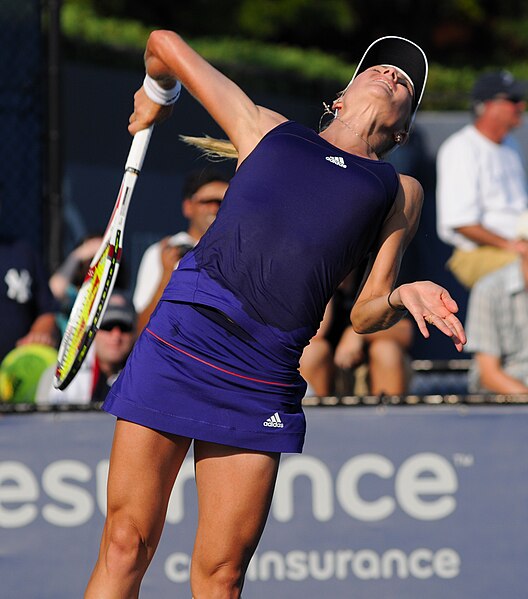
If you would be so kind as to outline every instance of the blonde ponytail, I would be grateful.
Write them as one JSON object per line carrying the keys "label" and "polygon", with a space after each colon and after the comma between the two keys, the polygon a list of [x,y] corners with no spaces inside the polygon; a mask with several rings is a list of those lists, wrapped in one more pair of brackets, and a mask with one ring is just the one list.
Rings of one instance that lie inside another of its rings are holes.
{"label": "blonde ponytail", "polygon": [[180,139],[187,144],[202,150],[204,156],[213,161],[217,161],[227,159],[238,159],[238,152],[232,143],[227,140],[217,139],[209,136],[199,137],[180,135]]}

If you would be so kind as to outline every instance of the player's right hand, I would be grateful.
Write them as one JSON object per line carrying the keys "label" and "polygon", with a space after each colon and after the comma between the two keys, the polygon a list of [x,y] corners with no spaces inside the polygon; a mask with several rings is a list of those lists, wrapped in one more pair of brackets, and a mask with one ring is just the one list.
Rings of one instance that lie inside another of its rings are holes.
{"label": "player's right hand", "polygon": [[159,123],[167,119],[172,113],[173,105],[164,106],[152,101],[146,94],[142,86],[134,95],[134,112],[130,115],[128,130],[133,135],[139,131],[147,128],[155,123]]}

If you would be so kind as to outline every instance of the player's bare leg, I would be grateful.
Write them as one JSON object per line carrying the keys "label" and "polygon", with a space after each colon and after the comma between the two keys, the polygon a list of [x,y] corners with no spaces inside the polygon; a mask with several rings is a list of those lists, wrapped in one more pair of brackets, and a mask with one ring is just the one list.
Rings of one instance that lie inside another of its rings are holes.
{"label": "player's bare leg", "polygon": [[195,441],[196,478],[197,482],[199,514],[197,533],[191,567],[191,586],[194,599],[236,599],[240,597],[245,573],[262,533],[271,503],[280,457],[279,453],[264,453],[238,449],[215,444]]}
{"label": "player's bare leg", "polygon": [[161,433],[120,419],[116,426],[111,456],[108,486],[108,512],[102,538],[99,556],[86,591],[85,599],[134,599],[138,598],[141,580],[154,554],[163,528],[167,506],[175,479],[190,445],[190,439]]}

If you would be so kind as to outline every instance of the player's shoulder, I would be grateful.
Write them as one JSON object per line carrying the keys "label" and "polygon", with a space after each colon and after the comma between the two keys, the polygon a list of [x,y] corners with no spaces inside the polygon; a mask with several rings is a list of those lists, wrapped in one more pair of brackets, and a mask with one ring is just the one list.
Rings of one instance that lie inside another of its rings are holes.
{"label": "player's shoulder", "polygon": [[257,118],[246,120],[243,125],[237,148],[239,156],[238,161],[240,165],[266,135],[281,124],[288,121],[285,116],[277,112],[257,104]]}
{"label": "player's shoulder", "polygon": [[402,192],[405,200],[405,202],[417,203],[421,204],[423,200],[424,194],[423,188],[420,182],[415,178],[409,175],[399,174],[399,178]]}

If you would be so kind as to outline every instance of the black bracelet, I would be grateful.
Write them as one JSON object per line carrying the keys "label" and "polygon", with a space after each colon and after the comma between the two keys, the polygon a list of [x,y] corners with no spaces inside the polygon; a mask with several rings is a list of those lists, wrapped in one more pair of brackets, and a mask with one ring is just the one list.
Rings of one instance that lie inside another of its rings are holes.
{"label": "black bracelet", "polygon": [[406,307],[399,307],[395,306],[391,303],[390,298],[394,290],[393,290],[388,294],[387,298],[387,302],[390,308],[394,311],[401,311],[399,312],[407,311]]}

